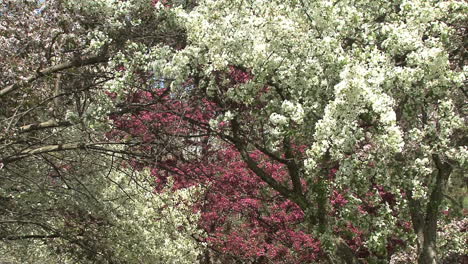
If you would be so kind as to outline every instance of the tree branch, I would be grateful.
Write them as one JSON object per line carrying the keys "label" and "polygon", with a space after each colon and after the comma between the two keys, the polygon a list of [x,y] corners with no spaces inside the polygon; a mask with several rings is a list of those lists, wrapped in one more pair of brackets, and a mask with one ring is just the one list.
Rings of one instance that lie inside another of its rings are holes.
{"label": "tree branch", "polygon": [[286,136],[283,141],[283,145],[285,152],[285,156],[287,161],[286,164],[293,186],[293,191],[298,195],[302,195],[302,186],[300,180],[299,169],[297,163],[295,162],[291,146],[290,137]]}
{"label": "tree branch", "polygon": [[18,236],[14,236],[0,237],[0,240],[10,240],[8,241],[16,240],[33,239],[44,239],[57,238],[62,237],[58,234],[53,234],[49,235],[30,235]]}
{"label": "tree branch", "polygon": [[240,153],[242,158],[247,164],[250,170],[254,172],[258,176],[266,183],[276,191],[284,197],[289,199],[297,204],[302,210],[306,210],[308,208],[308,204],[306,200],[302,197],[297,195],[287,188],[278,182],[263,170],[258,165],[249,155],[246,149],[245,145],[242,141],[239,136],[239,131],[240,129],[237,120],[233,119],[231,122],[231,126],[233,134],[233,142],[235,146]]}
{"label": "tree branch", "polygon": [[72,124],[71,122],[67,121],[57,121],[52,119],[41,123],[31,124],[23,126],[18,129],[20,133],[24,133],[29,132],[36,130],[51,128],[58,127],[71,126]]}
{"label": "tree branch", "polygon": [[78,58],[71,61],[66,62],[49,67],[45,69],[41,70],[25,79],[26,80],[19,81],[8,86],[0,90],[0,98],[31,83],[36,80],[42,77],[71,68],[78,67],[100,63],[108,61],[108,57],[100,55],[95,55],[97,56],[93,56],[86,58]]}

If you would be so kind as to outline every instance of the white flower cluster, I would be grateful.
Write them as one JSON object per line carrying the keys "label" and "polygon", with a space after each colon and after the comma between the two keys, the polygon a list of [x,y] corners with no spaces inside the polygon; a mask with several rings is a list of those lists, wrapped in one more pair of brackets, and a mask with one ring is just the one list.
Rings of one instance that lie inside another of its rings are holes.
{"label": "white flower cluster", "polygon": [[301,104],[300,103],[296,103],[286,100],[282,103],[282,107],[283,113],[284,113],[293,121],[298,124],[302,124],[303,122],[304,114],[304,110]]}
{"label": "white flower cluster", "polygon": [[[386,153],[393,153],[401,151],[403,144],[402,134],[396,123],[396,117],[393,107],[394,103],[391,97],[383,92],[379,85],[384,81],[380,69],[367,68],[361,65],[356,65],[358,66],[345,68],[340,74],[342,81],[335,86],[335,99],[326,106],[324,116],[317,124],[315,134],[316,141],[308,152],[312,159],[321,157],[326,151],[330,151],[335,159],[344,159],[348,153],[356,152],[356,144],[365,140],[366,137],[379,147],[379,151]],[[380,130],[380,133],[365,132],[370,128]],[[361,116],[366,116],[368,120],[364,120]]]}
{"label": "white flower cluster", "polygon": [[165,65],[167,61],[172,55],[172,51],[169,47],[159,46],[148,48],[143,45],[132,42],[129,42],[125,47],[127,51],[126,54],[119,52],[110,60],[108,67],[114,71],[114,79],[104,84],[107,91],[116,93],[118,98],[122,97],[124,93],[128,92],[128,87],[134,82],[138,83],[138,77],[133,75],[135,70],[139,71],[143,70],[149,73],[152,72],[157,76],[164,76],[162,72],[162,65]]}
{"label": "white flower cluster", "polygon": [[289,120],[286,116],[276,113],[272,113],[270,116],[270,121],[273,125],[278,126],[284,126],[288,124],[288,120]]}
{"label": "white flower cluster", "polygon": [[418,200],[423,200],[427,199],[428,190],[426,185],[425,187],[419,180],[415,179],[413,179],[412,182],[412,195],[413,199]]}
{"label": "white flower cluster", "polygon": [[195,193],[202,190],[196,187],[177,191],[170,191],[170,185],[166,191],[159,194],[154,193],[151,186],[152,178],[146,170],[134,175],[135,180],[128,180],[128,174],[113,172],[109,175],[113,181],[103,192],[105,199],[112,201],[108,209],[116,217],[115,221],[116,225],[109,230],[115,238],[114,247],[115,253],[130,262],[137,262],[144,257],[145,261],[156,263],[194,263],[201,252],[202,245],[193,240],[191,235],[202,236],[201,231],[197,230],[195,224],[199,216],[190,210],[190,204],[197,199]]}
{"label": "white flower cluster", "polygon": [[103,25],[103,29],[109,30],[122,29],[126,24],[137,25],[141,23],[141,17],[132,17],[131,14],[133,14],[139,10],[150,8],[150,1],[142,0],[128,0],[124,1],[116,0],[83,0],[81,1],[66,1],[65,3],[69,8],[83,11],[91,15],[99,16],[102,21],[105,21],[105,25]]}
{"label": "white flower cluster", "polygon": [[[459,220],[455,220],[451,222],[440,228],[440,231],[438,231],[438,236],[439,240],[438,247],[439,250],[442,254],[442,258],[449,258],[453,256],[457,257],[466,255],[466,252],[468,252],[468,247],[466,243],[468,239],[468,232],[466,232],[466,228],[468,228],[468,219],[466,218]],[[453,261],[457,261],[457,259],[453,259]]]}
{"label": "white flower cluster", "polygon": [[88,46],[88,50],[91,52],[98,52],[107,44],[111,42],[111,39],[102,31],[92,31],[90,32],[89,32],[87,37],[90,39],[90,45]]}

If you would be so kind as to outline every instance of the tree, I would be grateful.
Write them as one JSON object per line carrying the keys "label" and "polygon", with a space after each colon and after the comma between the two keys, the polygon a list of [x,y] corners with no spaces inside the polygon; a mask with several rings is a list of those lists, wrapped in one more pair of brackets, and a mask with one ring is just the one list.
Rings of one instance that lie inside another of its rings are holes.
{"label": "tree", "polygon": [[[39,11],[37,1],[3,1],[0,13],[0,33],[2,44],[0,67],[3,77],[0,83],[0,97],[2,106],[0,110],[0,238],[1,262],[7,257],[18,263],[138,263],[142,258],[153,263],[162,262],[193,263],[200,251],[191,236],[192,232],[191,224],[198,215],[188,215],[183,207],[173,204],[190,202],[189,190],[157,196],[152,194],[151,180],[122,167],[122,162],[130,156],[121,149],[125,143],[108,141],[103,134],[109,128],[107,116],[111,103],[104,91],[106,82],[114,78],[115,68],[108,65],[108,60],[126,48],[126,42],[131,40],[140,43],[157,43],[164,42],[168,45],[178,42],[174,29],[167,25],[171,21],[161,12],[157,12],[149,1],[132,1],[131,5],[101,1],[56,1],[46,0]],[[175,36],[169,40],[164,34]],[[183,232],[178,228],[184,226]]]}
{"label": "tree", "polygon": [[[113,89],[122,107],[113,118],[122,139],[147,143],[148,147],[138,149],[146,154],[153,149],[165,149],[158,157],[137,165],[153,167],[161,185],[170,175],[180,187],[200,184],[209,185],[202,215],[221,210],[216,205],[222,199],[236,198],[238,209],[231,207],[226,218],[211,220],[216,228],[204,227],[208,233],[216,237],[210,241],[213,247],[255,261],[282,261],[260,251],[256,257],[238,247],[221,247],[236,241],[230,240],[231,231],[241,235],[235,238],[257,244],[241,234],[253,219],[249,216],[237,216],[242,211],[270,215],[276,201],[289,201],[299,207],[304,215],[294,231],[308,233],[308,239],[320,241],[321,254],[314,257],[330,262],[357,263],[359,258],[374,262],[390,261],[395,252],[414,245],[419,263],[440,263],[441,253],[437,247],[437,229],[443,207],[452,207],[447,190],[451,178],[459,176],[466,166],[466,127],[464,123],[466,56],[464,48],[467,4],[461,1],[400,1],[396,2],[354,1],[267,1],[231,1],[202,1],[192,11],[174,10],[187,35],[187,44],[184,48],[153,47],[144,65],[151,64],[153,69],[138,67],[130,57],[119,60],[125,69]],[[167,89],[154,89],[137,92],[121,89],[121,83],[132,83],[127,87],[140,87],[130,77],[143,69]],[[239,199],[236,186],[221,185],[229,174],[258,186],[252,190],[242,189],[242,198],[250,199],[267,188],[266,194],[258,200]],[[269,246],[281,240],[272,241],[263,233],[256,238]],[[234,152],[227,160],[222,158],[224,148]],[[242,161],[242,173],[232,166],[235,161]],[[462,217],[459,209],[450,209],[459,212],[450,217]],[[230,223],[219,230],[216,225]]]}
{"label": "tree", "polygon": [[2,260],[9,258],[12,263],[36,263],[40,261],[47,263],[194,263],[203,248],[191,236],[201,233],[195,229],[198,214],[188,214],[192,211],[189,206],[196,197],[194,188],[173,192],[167,192],[163,195],[152,192],[151,177],[143,172],[137,174],[127,169],[119,171],[115,169],[96,171],[96,165],[88,168],[70,167],[64,170],[60,177],[52,178],[47,182],[39,182],[41,189],[25,190],[2,200],[1,239]]}
{"label": "tree", "polygon": [[[101,215],[97,209],[89,216],[83,215],[93,198],[80,193],[97,183],[91,194],[108,191],[107,181],[90,177],[104,175],[103,168],[115,169],[112,158],[124,159],[123,165],[143,173],[148,170],[155,179],[154,187],[161,195],[190,188],[196,190],[195,201],[179,208],[184,213],[188,206],[200,214],[199,227],[205,234],[194,233],[193,238],[209,246],[208,255],[218,255],[224,261],[294,263],[312,262],[339,263],[394,263],[413,254],[419,263],[439,263],[463,256],[466,224],[457,198],[446,191],[467,180],[462,176],[466,163],[466,89],[466,3],[462,1],[314,1],[254,1],[226,0],[184,1],[95,1],[49,1],[39,12],[35,1],[7,1],[1,12],[2,40],[6,43],[0,66],[6,76],[0,83],[1,148],[0,167],[3,214],[2,239],[21,238],[77,242],[60,255],[77,260],[113,263],[136,261],[134,255],[120,254],[122,247],[107,242],[118,236],[128,237],[117,229],[102,236],[101,222],[124,228],[131,226],[132,215],[139,215],[143,199],[136,198],[137,208],[118,211],[129,216],[119,223],[112,213]],[[74,186],[61,189],[51,188],[45,175],[71,182]],[[439,225],[447,226],[455,238],[452,242],[436,237]],[[183,233],[182,242],[192,234],[191,221],[183,221],[176,234]],[[82,203],[60,203],[62,193],[82,199]],[[114,208],[125,202],[110,203],[97,201],[95,208]],[[103,132],[109,128],[108,113],[114,127],[105,136]],[[58,203],[44,206],[50,196]],[[134,223],[148,225],[147,218]],[[68,226],[63,226],[71,218],[77,218]],[[93,227],[83,231],[83,223]],[[39,225],[41,233],[32,233]],[[145,231],[135,226],[138,234]],[[41,220],[31,225],[31,219]]]}

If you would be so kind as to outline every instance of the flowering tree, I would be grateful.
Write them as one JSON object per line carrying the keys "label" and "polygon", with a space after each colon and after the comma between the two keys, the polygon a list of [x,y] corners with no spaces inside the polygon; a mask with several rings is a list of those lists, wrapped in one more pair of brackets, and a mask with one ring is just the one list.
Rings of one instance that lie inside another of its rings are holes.
{"label": "flowering tree", "polygon": [[[129,39],[139,43],[164,43],[170,46],[179,41],[176,35],[179,31],[167,25],[169,19],[155,10],[149,1],[135,1],[131,3],[104,1],[60,1],[46,0],[39,6],[36,0],[23,1],[1,1],[0,6],[0,69],[2,76],[0,83],[0,231],[0,262],[27,263],[137,263],[142,259],[155,263],[194,263],[201,247],[191,238],[196,214],[188,215],[182,206],[175,207],[176,203],[190,203],[190,190],[156,196],[143,173],[137,175],[122,167],[123,149],[124,142],[110,142],[103,134],[108,129],[107,110],[110,106],[103,85],[114,77],[115,69],[107,66],[109,58],[116,55]],[[172,36],[172,40],[165,42],[165,34]]]}
{"label": "flowering tree", "polygon": [[[151,153],[156,149],[165,151],[150,161],[133,165],[151,167],[159,185],[163,185],[169,178],[174,179],[178,188],[200,184],[206,187],[206,198],[201,202],[202,228],[210,234],[207,241],[216,249],[250,260],[285,262],[322,261],[356,263],[361,259],[369,261],[390,261],[395,252],[414,247],[418,263],[439,263],[443,244],[437,242],[438,223],[452,220],[440,217],[444,209],[455,206],[446,192],[451,178],[461,175],[466,162],[464,111],[466,75],[464,41],[467,4],[461,1],[401,1],[395,2],[377,1],[227,1],[202,1],[192,10],[172,9],[187,35],[187,45],[182,47],[152,46],[145,55],[116,57],[114,63],[122,67],[121,73],[109,89],[122,107],[113,117],[119,131],[112,132],[123,140],[145,142],[147,147],[138,147],[142,153]],[[150,73],[149,81],[141,86],[142,72]],[[158,9],[173,8],[159,4]]]}
{"label": "flowering tree", "polygon": [[[155,180],[154,189],[162,195],[190,188],[195,190],[195,201],[176,203],[184,213],[188,206],[200,215],[198,226],[204,233],[191,232],[194,219],[181,221],[174,234],[186,231],[198,241],[207,245],[226,262],[231,260],[258,263],[311,263],[405,262],[434,263],[457,258],[466,252],[466,225],[457,198],[450,195],[466,168],[466,87],[466,40],[467,4],[463,1],[357,1],[349,0],[293,1],[207,0],[195,2],[187,1],[100,0],[96,1],[46,1],[46,6],[35,12],[35,1],[6,1],[1,12],[1,35],[6,47],[0,67],[7,75],[0,82],[1,109],[0,164],[2,198],[9,202],[14,197],[24,197],[9,217],[16,218],[13,226],[7,218],[2,224],[2,239],[25,238],[32,229],[22,222],[34,208],[47,208],[43,212],[64,213],[36,204],[35,190],[48,190],[45,183],[35,184],[39,175],[84,175],[77,173],[67,174],[70,164],[94,163],[89,168],[106,167],[109,161],[98,164],[102,154],[127,159],[124,165],[143,172],[149,170]],[[100,262],[115,260],[109,252],[121,252],[119,247],[102,243]],[[115,225],[125,229],[137,222],[153,231],[148,221],[123,220]],[[69,234],[80,234],[79,222],[96,222],[94,216],[74,222]],[[137,198],[135,210],[123,210],[126,215],[139,215],[145,200]],[[90,239],[78,239],[83,249],[98,245]],[[108,113],[114,127],[104,136],[102,132],[109,124],[105,118]],[[130,262],[138,258],[124,250],[116,258],[128,257]],[[55,230],[43,225],[48,219],[44,213],[41,219],[43,231]],[[144,229],[136,228],[135,232],[148,239]],[[447,232],[438,232],[439,226],[447,226]],[[97,231],[86,234],[91,239]],[[75,211],[81,212],[85,202]],[[449,242],[448,234],[456,238]]]}
{"label": "flowering tree", "polygon": [[0,247],[2,254],[0,260],[16,263],[138,263],[142,260],[146,263],[195,263],[203,247],[190,236],[201,233],[195,229],[198,214],[192,214],[189,205],[196,199],[195,188],[188,188],[177,192],[153,193],[149,175],[143,172],[137,173],[127,169],[115,170],[103,170],[94,165],[87,168],[77,166],[62,168],[61,177],[49,177],[49,181],[37,181],[43,190],[19,191],[13,196],[3,198],[0,236],[2,240]]}

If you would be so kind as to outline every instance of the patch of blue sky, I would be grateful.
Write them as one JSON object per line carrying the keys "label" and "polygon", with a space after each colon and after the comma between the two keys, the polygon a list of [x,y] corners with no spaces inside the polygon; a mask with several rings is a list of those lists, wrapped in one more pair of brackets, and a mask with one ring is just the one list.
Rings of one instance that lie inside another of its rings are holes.
{"label": "patch of blue sky", "polygon": [[42,13],[42,11],[46,8],[46,4],[47,6],[46,0],[38,0],[38,4],[41,6],[39,8],[34,10],[34,13],[37,15]]}

